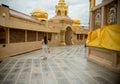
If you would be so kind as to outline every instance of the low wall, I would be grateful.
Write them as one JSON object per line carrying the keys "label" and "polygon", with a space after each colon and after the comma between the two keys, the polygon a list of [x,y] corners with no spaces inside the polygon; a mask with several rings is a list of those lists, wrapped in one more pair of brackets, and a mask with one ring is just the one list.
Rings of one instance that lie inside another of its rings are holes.
{"label": "low wall", "polygon": [[[12,56],[19,54],[20,54],[32,51],[36,50],[41,48],[42,44],[41,46],[41,41],[37,41],[35,42],[31,42],[17,43],[4,44],[0,44],[0,58],[2,58]],[[53,41],[49,42],[49,44],[50,48],[52,46],[58,46],[60,44],[59,41]]]}
{"label": "low wall", "polygon": [[53,46],[51,47],[58,46],[60,45],[60,41],[58,40],[52,40],[54,41],[50,41],[49,44],[50,47]]}
{"label": "low wall", "polygon": [[27,52],[39,49],[41,48],[41,42],[39,41],[37,42],[31,42],[17,43],[13,43],[2,45],[0,45],[0,58],[2,58],[15,55]]}
{"label": "low wall", "polygon": [[88,47],[87,52],[87,60],[89,60],[101,65],[106,67],[112,70],[112,71],[119,72],[120,74],[120,51],[114,51],[106,49],[94,47]]}

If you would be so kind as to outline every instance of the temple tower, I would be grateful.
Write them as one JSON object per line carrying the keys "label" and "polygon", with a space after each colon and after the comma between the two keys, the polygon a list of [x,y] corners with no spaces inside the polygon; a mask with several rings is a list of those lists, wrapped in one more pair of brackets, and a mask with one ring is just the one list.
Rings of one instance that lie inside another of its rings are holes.
{"label": "temple tower", "polygon": [[73,44],[72,40],[73,34],[72,23],[73,23],[72,19],[68,16],[68,7],[65,2],[65,0],[59,0],[57,6],[56,4],[55,10],[56,14],[53,18],[49,19],[49,24],[53,25],[55,26],[51,26],[51,27],[60,31],[60,45],[72,45]]}

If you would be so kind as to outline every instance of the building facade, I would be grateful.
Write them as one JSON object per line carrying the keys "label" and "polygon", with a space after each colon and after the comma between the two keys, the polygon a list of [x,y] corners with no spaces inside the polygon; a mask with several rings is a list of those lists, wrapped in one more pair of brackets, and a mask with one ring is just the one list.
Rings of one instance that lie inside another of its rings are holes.
{"label": "building facade", "polygon": [[71,19],[68,15],[68,7],[65,2],[64,0],[59,0],[58,4],[56,6],[56,11],[55,9],[56,14],[55,16],[49,19],[48,20],[48,16],[47,12],[41,9],[36,9],[32,11],[31,16],[30,16],[9,8],[8,6],[4,5],[5,4],[0,5],[0,44],[0,58],[8,57],[11,56],[36,50],[41,48],[41,41],[45,35],[48,37],[49,42],[49,46],[61,46],[85,43],[85,42],[87,38],[88,29],[84,29],[84,28],[80,26],[80,20],[78,19]]}
{"label": "building facade", "polygon": [[[119,41],[120,33],[120,0],[103,0],[102,3],[96,6],[95,3],[96,0],[90,0],[90,29],[91,33],[89,34],[88,45],[88,52],[87,59],[101,65],[106,67],[114,71],[120,72],[120,43],[119,45],[120,39]],[[91,43],[90,41],[91,39]]]}

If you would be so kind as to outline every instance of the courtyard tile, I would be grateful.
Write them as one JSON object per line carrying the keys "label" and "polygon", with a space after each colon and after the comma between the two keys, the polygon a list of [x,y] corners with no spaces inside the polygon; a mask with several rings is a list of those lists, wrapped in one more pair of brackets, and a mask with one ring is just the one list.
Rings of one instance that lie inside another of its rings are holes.
{"label": "courtyard tile", "polygon": [[31,52],[24,54],[19,55],[12,57],[5,58],[0,64],[0,84],[120,84],[120,74],[113,72],[107,69],[92,62],[86,60],[86,48],[83,46],[85,45],[74,45],[72,46],[51,47],[50,50],[50,54],[48,54],[48,58],[47,60],[43,60],[42,51],[41,49],[36,51]]}

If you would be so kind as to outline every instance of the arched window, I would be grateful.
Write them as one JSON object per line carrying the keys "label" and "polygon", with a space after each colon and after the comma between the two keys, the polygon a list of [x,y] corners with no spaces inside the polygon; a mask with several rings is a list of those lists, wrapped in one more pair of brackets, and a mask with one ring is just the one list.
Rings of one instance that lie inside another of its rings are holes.
{"label": "arched window", "polygon": [[0,28],[0,44],[4,44],[6,40],[5,28],[4,30],[4,28]]}
{"label": "arched window", "polygon": [[60,16],[61,16],[61,13],[59,9],[57,15]]}

